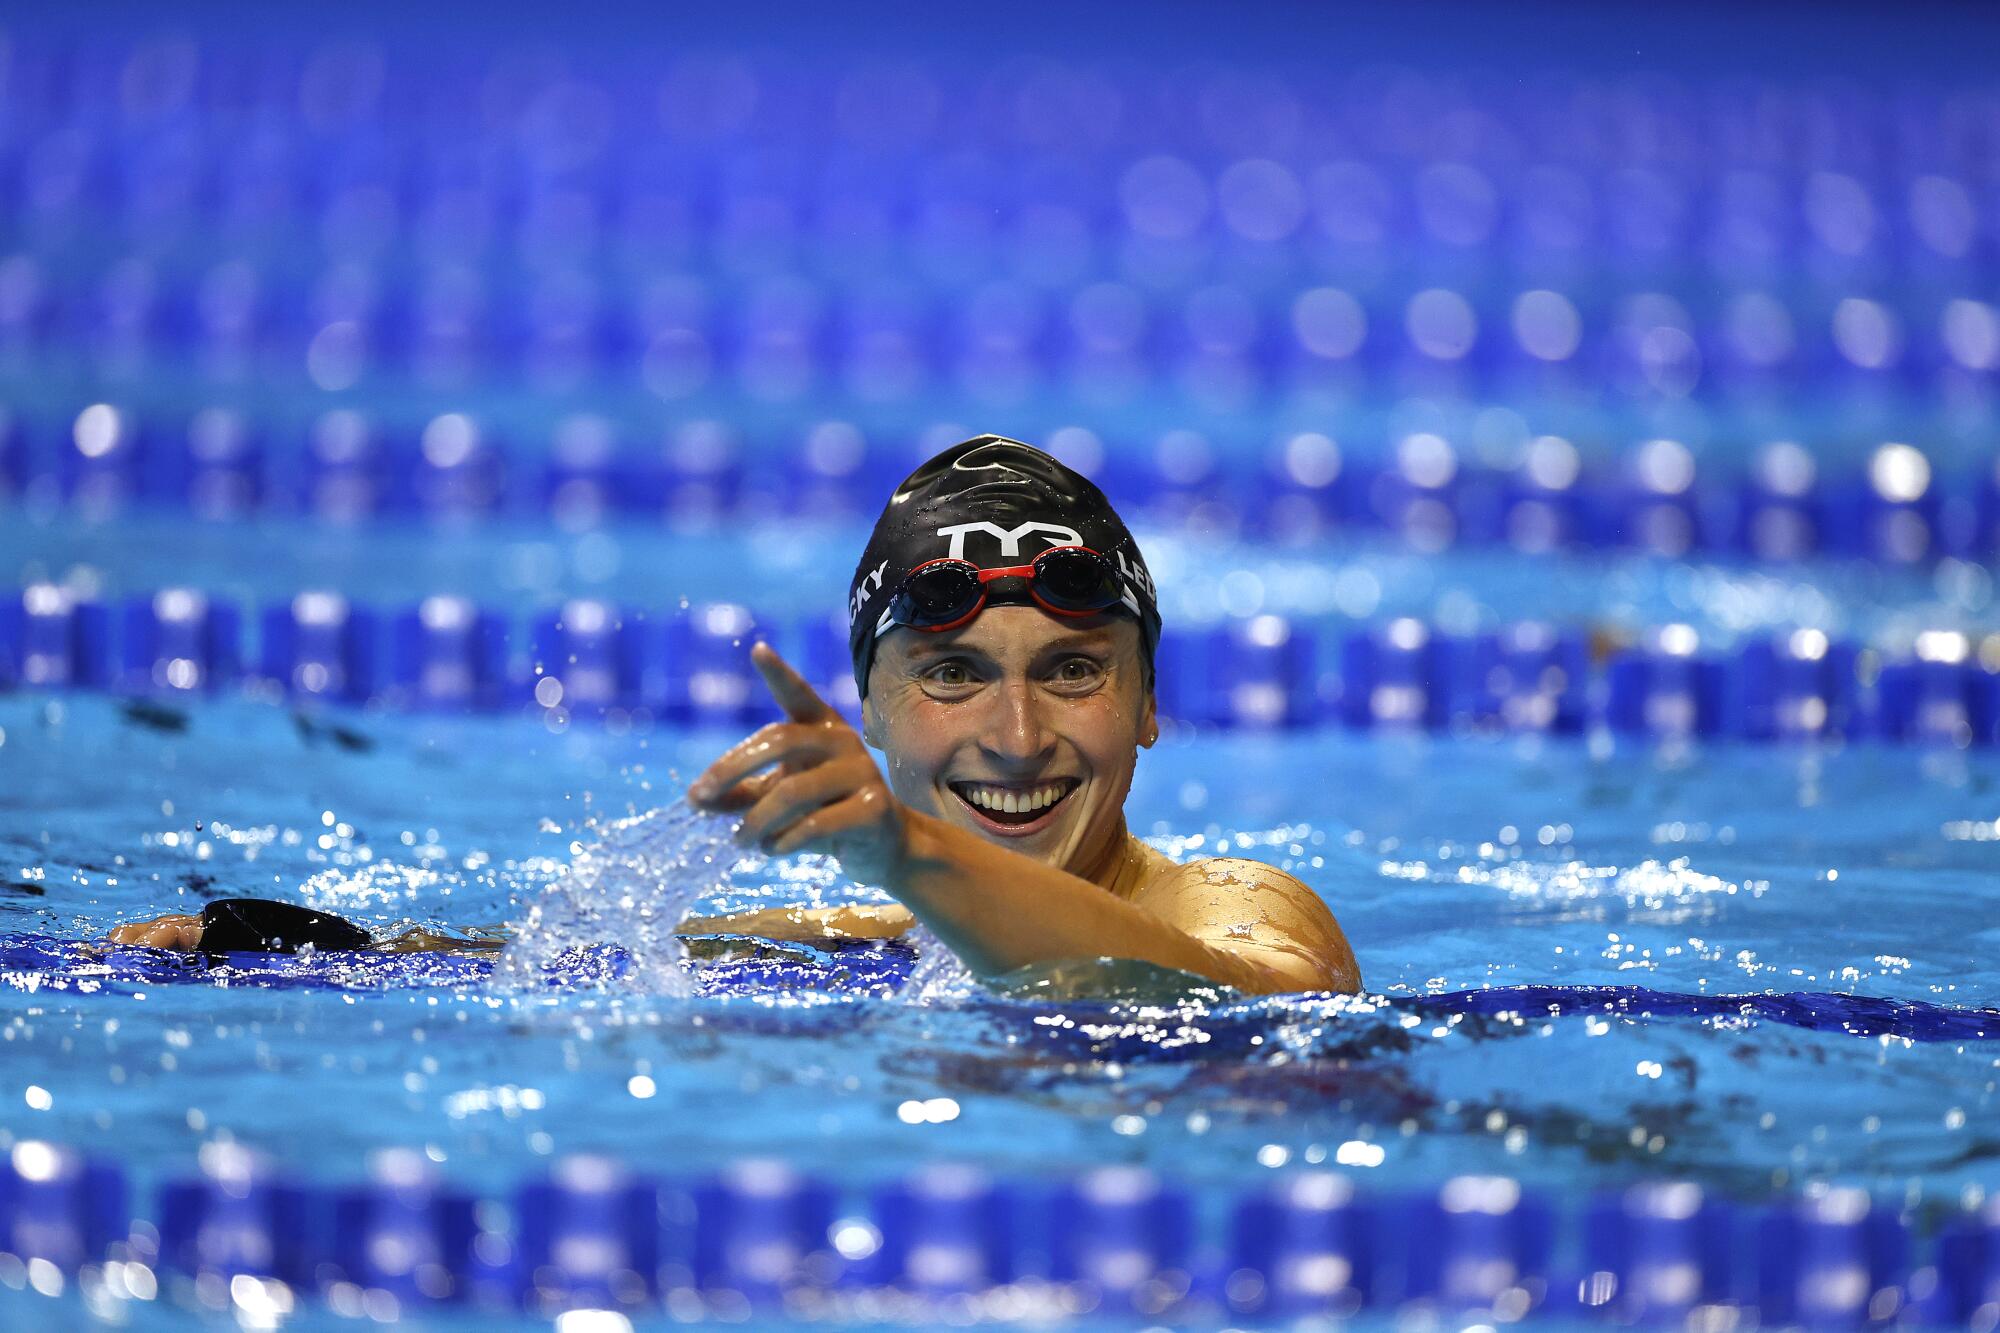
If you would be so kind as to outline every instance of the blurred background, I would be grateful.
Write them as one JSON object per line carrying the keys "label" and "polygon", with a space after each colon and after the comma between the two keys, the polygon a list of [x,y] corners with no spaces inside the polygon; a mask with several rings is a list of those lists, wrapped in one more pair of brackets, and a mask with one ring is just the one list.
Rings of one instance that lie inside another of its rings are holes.
{"label": "blurred background", "polygon": [[[1961,634],[1947,652],[1976,658],[2000,516],[1992,451],[2000,361],[2000,94],[1989,59],[2000,25],[1981,7],[1431,5],[1024,7],[938,18],[888,4],[638,14],[617,6],[350,7],[307,23],[259,9],[90,5],[9,18],[0,69],[0,570],[84,601],[181,584],[256,604],[318,587],[397,605],[444,593],[516,609],[586,594],[625,604],[755,596],[784,616],[838,605],[861,525],[912,463],[963,435],[989,430],[1039,442],[1100,480],[1139,520],[1181,621],[1260,613],[1423,618],[1458,633],[1541,616],[1630,636],[1687,622],[1705,647],[1799,626],[1910,651],[1924,632]],[[716,533],[755,537],[717,560]]]}

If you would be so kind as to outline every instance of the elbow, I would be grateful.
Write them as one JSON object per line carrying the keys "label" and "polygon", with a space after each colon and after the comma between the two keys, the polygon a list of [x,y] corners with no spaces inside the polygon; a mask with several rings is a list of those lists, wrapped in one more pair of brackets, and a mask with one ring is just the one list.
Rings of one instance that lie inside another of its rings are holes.
{"label": "elbow", "polygon": [[1351,957],[1343,963],[1329,965],[1322,969],[1322,976],[1318,989],[1338,994],[1360,994],[1365,990],[1359,969]]}
{"label": "elbow", "polygon": [[1320,969],[1322,976],[1320,989],[1341,994],[1358,994],[1363,992],[1364,986],[1359,966],[1352,953],[1343,949],[1341,957],[1323,962]]}

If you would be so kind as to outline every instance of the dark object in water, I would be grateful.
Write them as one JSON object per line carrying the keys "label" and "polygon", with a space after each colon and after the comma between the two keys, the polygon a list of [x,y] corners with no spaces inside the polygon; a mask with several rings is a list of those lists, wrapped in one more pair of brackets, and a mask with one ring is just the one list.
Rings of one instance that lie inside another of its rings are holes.
{"label": "dark object in water", "polygon": [[199,947],[203,953],[246,952],[272,952],[291,953],[309,945],[318,950],[355,950],[368,948],[374,941],[367,930],[339,917],[292,904],[260,899],[232,898],[209,902],[201,914],[203,932]]}
{"label": "dark object in water", "polygon": [[1636,986],[1538,985],[1529,984],[1426,996],[1400,1003],[1416,1012],[1443,1014],[1513,1014],[1554,1017],[1594,1014],[1643,1019],[1667,1017],[1768,1021],[1812,1031],[1841,1032],[1860,1037],[1894,1036],[1916,1041],[2000,1040],[2000,1010],[1942,1005],[1919,1000],[1901,1000],[1860,995],[1809,992],[1718,995],[1658,991]]}
{"label": "dark object in water", "polygon": [[318,720],[303,712],[293,712],[292,717],[297,734],[308,744],[316,744],[323,740],[329,740],[342,749],[352,753],[369,753],[375,749],[376,741],[367,734],[339,723]]}
{"label": "dark object in water", "polygon": [[22,896],[46,897],[46,888],[41,884],[25,881],[10,881],[0,881],[0,891]]}
{"label": "dark object in water", "polygon": [[185,733],[189,726],[190,718],[186,711],[141,698],[130,698],[119,701],[120,713],[126,721],[156,732],[171,734]]}

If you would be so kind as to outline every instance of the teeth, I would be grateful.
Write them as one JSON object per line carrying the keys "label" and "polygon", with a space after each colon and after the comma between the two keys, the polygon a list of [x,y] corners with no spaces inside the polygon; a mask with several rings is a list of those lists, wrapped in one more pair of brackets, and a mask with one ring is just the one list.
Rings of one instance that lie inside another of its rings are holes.
{"label": "teeth", "polygon": [[1029,814],[1042,810],[1055,803],[1064,792],[1063,784],[1056,783],[1025,791],[989,786],[982,784],[966,784],[960,789],[971,803],[994,812],[1010,814]]}

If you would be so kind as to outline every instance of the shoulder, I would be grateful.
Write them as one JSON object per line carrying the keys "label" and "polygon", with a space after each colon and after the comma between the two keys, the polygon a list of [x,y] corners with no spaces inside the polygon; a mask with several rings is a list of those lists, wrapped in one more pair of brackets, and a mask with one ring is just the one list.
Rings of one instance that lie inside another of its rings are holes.
{"label": "shoulder", "polygon": [[1134,896],[1136,904],[1204,941],[1237,952],[1249,952],[1305,988],[1359,989],[1360,976],[1350,947],[1328,903],[1317,892],[1281,868],[1247,858],[1213,857],[1185,863],[1165,862]]}
{"label": "shoulder", "polygon": [[1187,920],[1225,920],[1236,922],[1282,923],[1294,930],[1309,926],[1315,933],[1338,929],[1332,912],[1322,895],[1285,870],[1261,861],[1235,857],[1213,857],[1182,863],[1168,862],[1158,874],[1148,880],[1135,897],[1136,902],[1169,917]]}
{"label": "shoulder", "polygon": [[1264,862],[1239,857],[1209,857],[1177,864],[1163,856],[1140,890],[1141,894],[1206,887],[1213,890],[1254,889],[1304,895],[1318,901],[1318,895],[1288,872]]}

